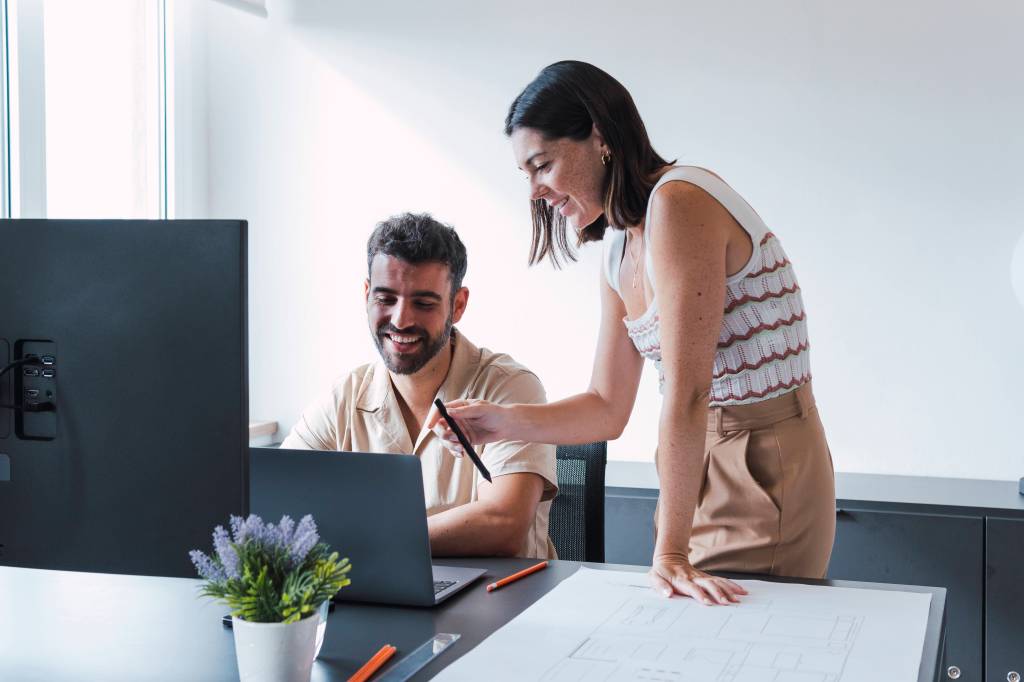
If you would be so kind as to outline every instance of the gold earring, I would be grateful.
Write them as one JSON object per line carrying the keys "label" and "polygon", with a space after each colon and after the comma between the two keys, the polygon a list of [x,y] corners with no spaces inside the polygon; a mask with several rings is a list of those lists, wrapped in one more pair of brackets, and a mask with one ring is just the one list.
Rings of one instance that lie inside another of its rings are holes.
{"label": "gold earring", "polygon": [[601,155],[600,159],[603,166],[607,166],[610,162],[612,158],[610,151],[606,151]]}

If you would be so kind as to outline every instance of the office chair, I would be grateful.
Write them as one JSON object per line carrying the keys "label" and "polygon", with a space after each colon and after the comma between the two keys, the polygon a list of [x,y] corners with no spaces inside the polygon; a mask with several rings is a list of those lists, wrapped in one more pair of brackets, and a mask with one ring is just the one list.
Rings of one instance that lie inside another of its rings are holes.
{"label": "office chair", "polygon": [[606,441],[582,445],[558,446],[556,452],[559,493],[552,503],[549,519],[549,534],[560,559],[604,563],[604,531],[605,474],[607,451]]}

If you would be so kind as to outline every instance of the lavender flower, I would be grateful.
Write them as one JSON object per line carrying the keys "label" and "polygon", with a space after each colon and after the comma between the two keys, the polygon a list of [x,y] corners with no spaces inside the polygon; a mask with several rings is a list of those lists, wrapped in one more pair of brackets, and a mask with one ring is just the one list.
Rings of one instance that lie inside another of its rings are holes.
{"label": "lavender flower", "polygon": [[268,522],[265,527],[264,535],[265,545],[268,549],[279,551],[287,548],[294,523],[286,514],[277,526]]}
{"label": "lavender flower", "polygon": [[241,527],[244,522],[243,517],[232,515],[229,518],[229,523],[232,536],[235,542],[239,542],[242,531]]}
{"label": "lavender flower", "polygon": [[202,570],[213,572],[225,579],[236,580],[242,578],[241,561],[236,547],[244,545],[257,545],[269,552],[281,552],[286,553],[290,569],[301,565],[311,551],[320,541],[316,525],[311,515],[304,516],[297,525],[288,515],[283,516],[278,524],[265,523],[254,513],[245,518],[238,516],[230,516],[230,534],[223,526],[217,526],[213,533],[213,544],[215,552],[212,559],[201,553],[203,564],[196,563],[197,570],[205,577]]}
{"label": "lavender flower", "polygon": [[290,544],[289,551],[290,558],[293,565],[301,564],[305,559],[308,554],[319,542],[319,537],[315,523],[311,515],[307,515],[300,520]]}
{"label": "lavender flower", "polygon": [[250,514],[246,519],[236,516],[231,516],[231,526],[233,539],[235,544],[243,544],[249,540],[253,540],[261,544],[265,544],[265,528],[261,518],[254,514]]}
{"label": "lavender flower", "polygon": [[227,577],[231,579],[238,579],[241,577],[240,562],[238,555],[227,532],[223,527],[218,525],[213,532],[213,543],[216,555]]}
{"label": "lavender flower", "polygon": [[223,583],[227,578],[223,569],[220,565],[204,553],[198,550],[192,550],[189,555],[200,576],[205,579],[215,583]]}
{"label": "lavender flower", "polygon": [[283,549],[288,547],[292,542],[295,529],[295,523],[289,516],[285,515],[281,519],[276,529],[279,534],[277,538],[278,543],[277,546]]}

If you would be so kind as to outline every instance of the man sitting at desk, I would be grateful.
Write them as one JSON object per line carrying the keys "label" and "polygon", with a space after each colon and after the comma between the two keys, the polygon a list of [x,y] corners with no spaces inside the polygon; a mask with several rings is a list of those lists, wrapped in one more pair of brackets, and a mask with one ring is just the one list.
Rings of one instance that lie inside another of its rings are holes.
{"label": "man sitting at desk", "polygon": [[436,396],[446,402],[460,398],[479,398],[500,403],[542,403],[547,400],[539,378],[507,355],[477,347],[453,327],[465,312],[469,291],[461,284],[467,268],[466,249],[453,228],[439,223],[427,214],[403,214],[379,223],[367,242],[368,277],[364,285],[369,328],[382,360],[359,367],[335,383],[330,393],[308,407],[281,446],[285,448],[415,454],[422,462],[430,541],[433,555],[489,555],[555,558],[555,550],[548,537],[548,512],[557,490],[555,448],[551,445],[501,441],[481,446],[478,453],[492,476],[492,484],[483,479],[468,457],[453,457],[437,434],[424,427]]}

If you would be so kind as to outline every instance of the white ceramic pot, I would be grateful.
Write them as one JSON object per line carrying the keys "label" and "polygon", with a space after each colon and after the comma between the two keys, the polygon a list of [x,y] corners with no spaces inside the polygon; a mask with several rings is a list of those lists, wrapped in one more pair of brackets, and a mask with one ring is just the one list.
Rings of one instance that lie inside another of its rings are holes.
{"label": "white ceramic pot", "polygon": [[319,613],[315,613],[299,621],[287,624],[279,623],[251,623],[236,617],[232,618],[237,660],[241,682],[309,682],[314,657],[317,629],[320,622]]}
{"label": "white ceramic pot", "polygon": [[327,621],[329,614],[330,599],[323,601],[318,609],[317,615],[319,622],[316,631],[316,637],[314,659],[318,658],[321,650],[324,639]]}

